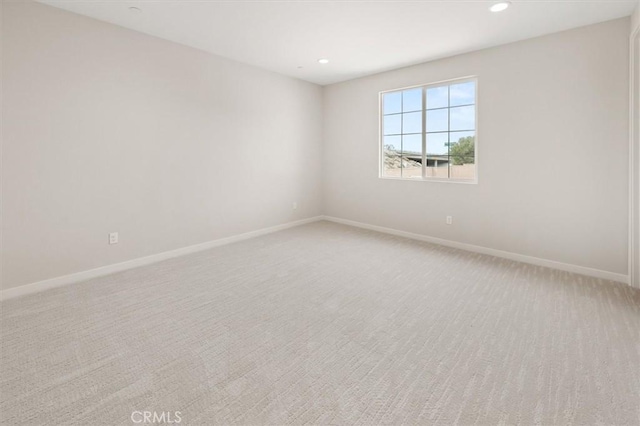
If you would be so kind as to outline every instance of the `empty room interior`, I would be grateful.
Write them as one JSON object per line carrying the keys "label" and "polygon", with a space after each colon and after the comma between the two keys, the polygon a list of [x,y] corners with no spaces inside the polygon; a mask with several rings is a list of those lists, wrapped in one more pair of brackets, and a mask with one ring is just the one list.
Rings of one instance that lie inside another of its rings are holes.
{"label": "empty room interior", "polygon": [[3,0],[1,4],[1,166],[0,425],[640,425],[640,2],[636,0],[385,0],[237,0]]}

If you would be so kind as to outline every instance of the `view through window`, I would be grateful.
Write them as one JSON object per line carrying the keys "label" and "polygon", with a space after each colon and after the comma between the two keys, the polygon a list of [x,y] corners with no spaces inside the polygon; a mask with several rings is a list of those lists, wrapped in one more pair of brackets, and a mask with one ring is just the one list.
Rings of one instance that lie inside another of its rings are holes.
{"label": "view through window", "polygon": [[382,177],[413,179],[443,179],[463,181],[474,181],[476,177],[476,89],[476,79],[463,79],[440,84],[429,85],[382,93],[382,133],[381,137],[382,161]]}

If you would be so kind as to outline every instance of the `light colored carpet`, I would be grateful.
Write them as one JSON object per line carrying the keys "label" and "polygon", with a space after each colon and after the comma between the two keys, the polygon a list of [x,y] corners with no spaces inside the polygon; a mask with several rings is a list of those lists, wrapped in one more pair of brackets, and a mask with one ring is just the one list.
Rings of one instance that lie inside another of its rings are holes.
{"label": "light colored carpet", "polygon": [[131,424],[132,411],[181,412],[182,424],[423,424],[640,424],[640,292],[623,285],[324,222],[319,222],[204,252],[2,303],[1,413],[4,424],[91,425]]}

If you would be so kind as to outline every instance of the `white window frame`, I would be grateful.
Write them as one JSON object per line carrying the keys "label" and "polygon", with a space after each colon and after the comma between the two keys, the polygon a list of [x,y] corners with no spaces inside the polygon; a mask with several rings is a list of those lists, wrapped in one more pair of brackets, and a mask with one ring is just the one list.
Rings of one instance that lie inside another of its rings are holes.
{"label": "white window frame", "polygon": [[[467,77],[458,78],[429,83],[392,89],[379,92],[379,143],[378,147],[379,159],[379,178],[382,179],[408,181],[439,182],[448,183],[477,184],[479,173],[479,151],[478,146],[479,138],[478,110],[479,86],[477,76],[469,76]],[[475,82],[475,98],[474,102],[475,110],[475,126],[474,147],[475,177],[471,179],[430,177],[426,176],[426,158],[427,154],[426,149],[426,90],[433,88],[446,86],[468,82]],[[383,96],[388,93],[398,92],[417,88],[422,88],[422,177],[392,177],[384,175],[384,113]]]}

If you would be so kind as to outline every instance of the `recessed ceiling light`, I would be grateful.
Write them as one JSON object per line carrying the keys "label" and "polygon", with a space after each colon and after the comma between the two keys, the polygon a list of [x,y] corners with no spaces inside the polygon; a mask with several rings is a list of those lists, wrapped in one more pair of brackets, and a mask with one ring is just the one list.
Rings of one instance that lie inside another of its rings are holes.
{"label": "recessed ceiling light", "polygon": [[318,59],[318,63],[323,64],[328,64],[329,62],[329,60],[325,58],[320,58],[322,59]]}
{"label": "recessed ceiling light", "polygon": [[140,13],[143,11],[140,8],[136,7],[129,7],[129,11],[133,13]]}
{"label": "recessed ceiling light", "polygon": [[500,12],[505,10],[510,6],[511,2],[509,1],[501,1],[503,2],[499,2],[492,5],[489,10],[492,12]]}

